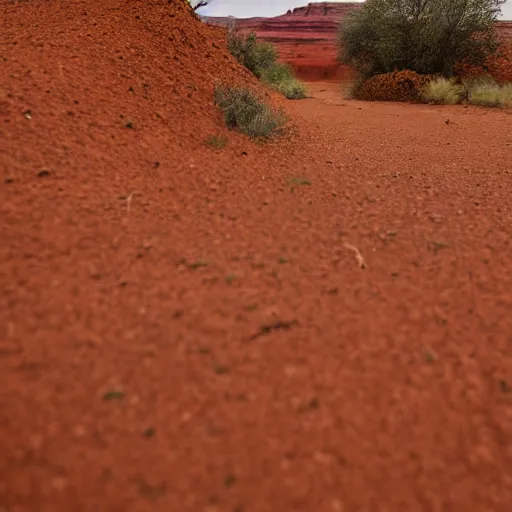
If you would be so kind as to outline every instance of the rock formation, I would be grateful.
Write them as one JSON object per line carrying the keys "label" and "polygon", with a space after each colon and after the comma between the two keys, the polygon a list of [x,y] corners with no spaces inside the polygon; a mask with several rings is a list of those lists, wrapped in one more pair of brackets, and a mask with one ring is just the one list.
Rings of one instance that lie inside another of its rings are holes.
{"label": "rock formation", "polygon": [[[281,16],[270,18],[254,18],[237,20],[238,29],[244,30],[255,31],[261,40],[274,43],[279,49],[281,60],[291,64],[300,78],[305,79],[339,79],[345,77],[352,78],[353,72],[349,67],[341,65],[337,61],[337,50],[336,45],[338,24],[346,15],[355,9],[360,8],[361,3],[311,3],[306,6],[296,8]],[[229,18],[203,18],[209,23],[223,25],[228,24]]]}

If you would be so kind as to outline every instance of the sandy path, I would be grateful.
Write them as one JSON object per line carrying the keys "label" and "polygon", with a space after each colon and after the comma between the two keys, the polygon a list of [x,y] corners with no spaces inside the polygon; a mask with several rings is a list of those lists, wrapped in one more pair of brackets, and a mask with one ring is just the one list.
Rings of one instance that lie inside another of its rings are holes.
{"label": "sandy path", "polygon": [[126,145],[126,174],[108,173],[94,166],[87,180],[77,172],[29,179],[18,169],[3,167],[1,190],[0,415],[0,511],[189,511],[228,512],[453,510],[506,511],[512,502],[512,335],[511,208],[512,116],[504,111],[348,102],[330,85],[313,85],[313,99],[287,104],[295,127],[288,139],[265,147],[239,140],[218,153],[207,148],[184,156],[159,154],[162,165],[140,176],[129,165],[131,146]]}

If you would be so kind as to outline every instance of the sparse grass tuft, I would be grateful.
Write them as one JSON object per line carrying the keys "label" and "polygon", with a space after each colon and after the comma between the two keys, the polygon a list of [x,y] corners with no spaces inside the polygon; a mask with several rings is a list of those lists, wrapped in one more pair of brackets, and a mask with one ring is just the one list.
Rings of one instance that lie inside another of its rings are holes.
{"label": "sparse grass tuft", "polygon": [[242,132],[253,138],[267,138],[281,131],[285,123],[285,118],[283,113],[274,111],[252,92],[246,89],[235,87],[218,86],[215,88],[214,99],[216,104],[223,112],[226,125],[230,128],[237,128]]}
{"label": "sparse grass tuft", "polygon": [[503,108],[512,107],[512,84],[506,84],[502,86],[491,82],[480,82],[472,85],[468,92],[468,98],[471,104],[479,106],[490,107],[498,107]]}
{"label": "sparse grass tuft", "polygon": [[261,78],[263,81],[282,94],[288,99],[303,99],[307,97],[307,90],[304,84],[295,78],[292,68],[286,64],[276,62],[262,72]]}
{"label": "sparse grass tuft", "polygon": [[274,88],[288,99],[295,100],[303,99],[307,98],[307,90],[305,85],[297,79],[294,78],[275,85]]}
{"label": "sparse grass tuft", "polygon": [[291,179],[291,183],[292,185],[303,186],[308,186],[312,185],[311,179],[295,177]]}
{"label": "sparse grass tuft", "polygon": [[443,77],[439,77],[432,80],[424,87],[422,92],[423,100],[425,101],[439,104],[452,105],[459,103],[462,99],[464,94],[464,86],[456,83],[453,79],[448,79]]}
{"label": "sparse grass tuft", "polygon": [[512,83],[508,83],[502,86],[502,106],[506,108],[512,108]]}
{"label": "sparse grass tuft", "polygon": [[210,135],[206,140],[206,144],[214,149],[220,149],[224,148],[227,144],[227,139],[228,138],[223,135]]}

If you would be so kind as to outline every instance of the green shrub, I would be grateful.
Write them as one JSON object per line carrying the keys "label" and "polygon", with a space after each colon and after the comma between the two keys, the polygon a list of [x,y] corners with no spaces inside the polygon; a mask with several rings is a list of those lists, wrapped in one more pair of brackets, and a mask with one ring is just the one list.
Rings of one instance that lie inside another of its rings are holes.
{"label": "green shrub", "polygon": [[423,89],[422,94],[424,101],[440,104],[451,105],[459,103],[462,99],[464,94],[464,86],[456,83],[454,79],[447,79],[443,77],[439,77],[430,81]]}
{"label": "green shrub", "polygon": [[275,46],[269,43],[261,42],[256,42],[254,49],[254,55],[253,59],[257,70],[256,76],[261,77],[262,73],[269,69],[276,64],[278,56],[277,50]]}
{"label": "green shrub", "polygon": [[301,99],[307,98],[307,91],[306,86],[302,82],[295,78],[294,78],[278,84],[276,84],[273,86],[276,90],[282,94],[288,99],[296,100]]}
{"label": "green shrub", "polygon": [[466,61],[473,65],[484,65],[490,56],[494,54],[498,47],[495,23],[499,17],[503,0],[367,0],[362,7],[351,14],[342,23],[339,34],[340,57],[345,63],[350,64],[366,77],[378,74],[407,69],[423,74],[441,74],[452,77],[457,62]]}
{"label": "green shrub", "polygon": [[275,63],[265,70],[264,71],[261,78],[266,82],[271,84],[275,84],[284,82],[295,78],[292,68],[288,64],[280,63],[275,62]]}
{"label": "green shrub", "polygon": [[471,104],[480,106],[491,107],[502,107],[500,108],[512,107],[512,84],[507,84],[500,87],[497,83],[487,82],[488,83],[483,82],[472,85],[468,92],[468,98]]}
{"label": "green shrub", "polygon": [[262,73],[262,80],[289,99],[303,99],[307,97],[307,91],[305,85],[295,78],[292,68],[289,65],[276,62]]}
{"label": "green shrub", "polygon": [[238,128],[241,132],[246,134],[251,137],[256,138],[260,137],[267,138],[281,130],[284,125],[285,121],[284,115],[280,112],[275,112],[259,98],[253,93],[247,89],[235,87],[217,86],[214,93],[214,99],[216,104],[223,112],[226,125],[230,128]]}
{"label": "green shrub", "polygon": [[232,55],[236,58],[239,63],[248,69],[256,76],[260,78],[263,72],[274,64],[277,60],[277,51],[274,46],[268,43],[259,43],[254,32],[248,34],[240,33],[234,27],[228,31],[228,49]]}
{"label": "green shrub", "polygon": [[228,34],[228,48],[230,52],[237,60],[242,65],[251,71],[254,75],[262,80],[289,99],[301,99],[306,97],[306,88],[300,81],[295,78],[292,68],[288,65],[277,62],[278,52],[273,44],[258,41],[255,33],[244,34],[237,31],[236,26],[234,24],[229,27]]}

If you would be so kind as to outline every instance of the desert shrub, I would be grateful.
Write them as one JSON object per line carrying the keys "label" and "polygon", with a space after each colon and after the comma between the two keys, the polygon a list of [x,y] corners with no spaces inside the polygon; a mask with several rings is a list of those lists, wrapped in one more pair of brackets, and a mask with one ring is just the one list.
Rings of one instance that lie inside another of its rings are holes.
{"label": "desert shrub", "polygon": [[228,49],[232,55],[236,58],[239,63],[248,69],[256,76],[260,78],[263,72],[276,63],[278,54],[276,49],[272,44],[258,42],[255,33],[242,33],[236,30],[236,27],[232,26],[228,32]]}
{"label": "desert shrub", "polygon": [[440,104],[451,105],[459,103],[463,98],[465,90],[463,85],[458,83],[453,79],[449,79],[442,77],[437,77],[428,82],[426,86],[423,89],[422,94],[424,101]]}
{"label": "desert shrub", "polygon": [[495,78],[491,75],[482,70],[480,74],[476,74],[476,72],[466,73],[458,77],[458,79],[464,88],[464,99],[466,102],[470,102],[470,91],[476,88],[484,86],[490,86],[494,87],[499,85]]}
{"label": "desert shrub", "polygon": [[502,105],[503,107],[512,108],[512,83],[509,83],[502,85]]}
{"label": "desert shrub", "polygon": [[430,75],[421,75],[413,71],[406,70],[389,73],[376,75],[364,81],[358,89],[356,98],[361,100],[372,101],[385,101],[418,102],[422,101],[423,97],[423,88],[434,78]]}
{"label": "desert shrub", "polygon": [[307,97],[307,91],[305,85],[300,81],[295,78],[292,68],[289,65],[276,62],[271,66],[263,71],[261,79],[289,99],[302,99]]}
{"label": "desert shrub", "polygon": [[512,107],[512,84],[506,84],[501,86],[496,83],[488,82],[481,82],[472,85],[468,92],[468,98],[471,104],[480,106],[491,107],[502,107],[500,108]]}
{"label": "desert shrub", "polygon": [[262,73],[262,79],[268,83],[272,84],[281,83],[289,80],[294,79],[294,74],[292,69],[289,65],[282,63],[278,63],[276,62]]}
{"label": "desert shrub", "polygon": [[452,77],[457,62],[465,60],[474,65],[483,65],[498,48],[495,26],[495,22],[499,17],[502,0],[367,0],[363,6],[345,19],[340,28],[339,39],[340,59],[353,66],[366,77],[398,70],[410,69],[422,74],[441,74]]}
{"label": "desert shrub", "polygon": [[304,83],[295,78],[276,84],[273,86],[276,90],[282,94],[288,99],[294,100],[307,98],[307,89]]}
{"label": "desert shrub", "polygon": [[262,80],[289,99],[301,99],[306,97],[306,88],[300,81],[295,78],[293,71],[290,66],[277,62],[278,52],[273,44],[262,42],[258,42],[255,33],[249,33],[247,34],[237,31],[235,23],[229,26],[228,35],[228,48],[230,52],[237,60],[242,65],[251,71],[254,75]]}
{"label": "desert shrub", "polygon": [[230,128],[236,128],[251,137],[257,138],[260,137],[267,138],[281,130],[285,122],[284,114],[274,111],[252,92],[244,88],[220,86],[216,86],[214,94],[214,99],[216,104],[223,112],[226,125]]}
{"label": "desert shrub", "polygon": [[269,69],[277,63],[278,53],[276,47],[270,43],[260,42],[256,42],[254,49],[254,55],[253,60],[254,60],[257,71],[256,75],[260,77],[262,73]]}

